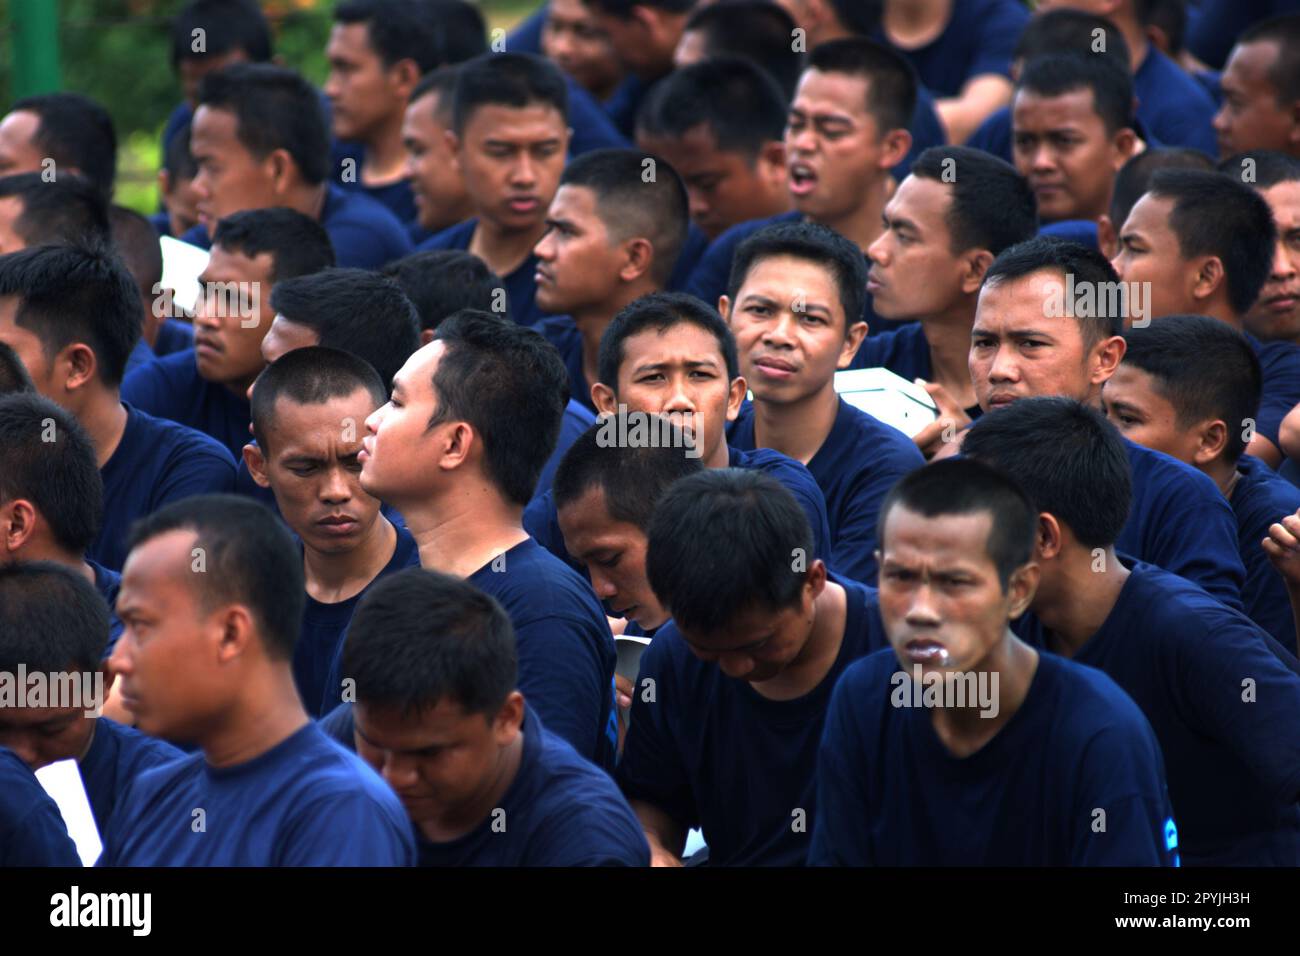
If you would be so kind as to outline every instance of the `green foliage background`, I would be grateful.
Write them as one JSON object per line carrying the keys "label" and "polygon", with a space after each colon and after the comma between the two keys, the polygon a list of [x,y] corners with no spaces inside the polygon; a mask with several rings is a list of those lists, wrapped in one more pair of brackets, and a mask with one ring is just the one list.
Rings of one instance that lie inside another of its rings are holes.
{"label": "green foliage background", "polygon": [[[158,208],[156,173],[160,163],[160,135],[168,116],[180,98],[179,85],[170,66],[170,18],[184,6],[185,0],[45,0],[59,7],[61,68],[64,89],[85,93],[103,103],[113,117],[119,140],[119,169],[116,202],[149,214]],[[324,50],[330,29],[334,0],[261,0],[275,33],[275,51],[285,64],[297,68],[314,83],[323,83],[327,71]],[[541,0],[478,0],[491,27],[510,27],[536,8]],[[0,115],[12,100],[11,52],[8,31],[8,0],[0,0]]]}

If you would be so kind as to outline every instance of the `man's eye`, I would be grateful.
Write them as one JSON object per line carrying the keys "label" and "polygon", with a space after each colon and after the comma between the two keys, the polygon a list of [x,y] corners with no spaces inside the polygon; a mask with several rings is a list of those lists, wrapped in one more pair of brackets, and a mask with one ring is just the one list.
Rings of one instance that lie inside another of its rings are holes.
{"label": "man's eye", "polygon": [[316,469],[309,467],[294,467],[289,469],[293,474],[299,477],[307,477]]}

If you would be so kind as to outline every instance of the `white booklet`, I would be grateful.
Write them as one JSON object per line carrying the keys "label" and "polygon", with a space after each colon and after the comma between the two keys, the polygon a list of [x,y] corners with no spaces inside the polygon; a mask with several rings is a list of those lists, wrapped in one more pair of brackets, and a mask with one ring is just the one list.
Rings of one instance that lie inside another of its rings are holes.
{"label": "white booklet", "polygon": [[199,277],[207,266],[210,256],[209,252],[197,246],[169,237],[161,237],[160,242],[163,259],[162,289],[171,289],[174,304],[188,313],[193,313],[201,297],[202,291]]}
{"label": "white booklet", "polygon": [[73,759],[66,759],[45,766],[34,772],[38,780],[58,807],[84,866],[93,866],[102,851],[102,842],[94,818],[77,762]]}
{"label": "white booklet", "polygon": [[926,390],[883,367],[838,371],[834,377],[834,387],[845,401],[909,436],[913,437],[938,417],[937,406]]}

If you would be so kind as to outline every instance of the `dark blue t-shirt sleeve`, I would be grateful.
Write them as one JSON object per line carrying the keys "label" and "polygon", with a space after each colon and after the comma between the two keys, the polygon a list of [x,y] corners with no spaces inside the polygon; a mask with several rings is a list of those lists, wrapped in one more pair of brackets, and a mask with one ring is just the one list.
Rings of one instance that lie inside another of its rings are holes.
{"label": "dark blue t-shirt sleeve", "polygon": [[986,15],[979,19],[977,31],[966,40],[975,50],[965,81],[981,75],[994,74],[1009,78],[1015,46],[1029,18],[1029,13],[1019,0],[995,0],[987,9]]}
{"label": "dark blue t-shirt sleeve", "polygon": [[233,493],[236,489],[236,463],[226,448],[218,443],[194,441],[177,449],[177,453],[154,492],[157,507],[199,494],[212,493]]}
{"label": "dark blue t-shirt sleeve", "polygon": [[685,291],[703,301],[711,307],[716,308],[719,296],[726,292],[734,253],[741,238],[728,230],[718,237],[703,253],[689,279]]}
{"label": "dark blue t-shirt sleeve", "polygon": [[1096,733],[1084,749],[1078,769],[1079,790],[1072,818],[1078,835],[1071,852],[1070,866],[1168,866],[1172,862],[1166,847],[1166,827],[1171,818],[1160,748],[1147,722],[1133,704],[1130,718],[1105,726]]}
{"label": "dark blue t-shirt sleeve", "polygon": [[81,866],[81,861],[56,804],[43,789],[35,776],[13,752],[5,751],[0,754],[0,817],[0,868],[18,867]]}
{"label": "dark blue t-shirt sleeve", "polygon": [[1280,449],[1280,428],[1282,420],[1300,401],[1300,349],[1287,343],[1269,343],[1260,357],[1264,367],[1264,389],[1256,419],[1257,423],[1256,431]]}
{"label": "dark blue t-shirt sleeve", "polygon": [[563,613],[553,613],[515,627],[518,658],[518,688],[535,711],[545,727],[570,743],[579,754],[599,765],[609,715],[605,707],[612,693],[610,683],[596,650],[605,641],[613,641],[609,635],[596,633],[594,621]]}
{"label": "dark blue t-shirt sleeve", "polygon": [[549,4],[544,4],[508,35],[506,42],[507,49],[515,53],[526,53],[541,54],[541,42],[542,34],[549,11]]}
{"label": "dark blue t-shirt sleeve", "polygon": [[415,845],[410,825],[403,814],[399,820],[384,812],[369,794],[359,791],[330,795],[302,808],[279,836],[282,846],[275,865],[288,867],[351,866],[404,867],[415,865]]}
{"label": "dark blue t-shirt sleeve", "polygon": [[877,467],[857,475],[845,499],[845,504],[837,518],[839,522],[832,548],[830,568],[845,576],[861,583],[874,584],[878,570],[874,553],[878,545],[877,524],[880,506],[888,492],[899,479],[926,463],[917,448],[909,442],[907,446],[888,450],[878,449]]}
{"label": "dark blue t-shirt sleeve", "polygon": [[631,145],[619,130],[599,102],[585,89],[566,76],[569,96],[569,122],[572,132],[569,148],[569,157],[575,157],[594,150],[604,148],[627,148]]}
{"label": "dark blue t-shirt sleeve", "polygon": [[176,400],[171,383],[164,374],[164,367],[156,360],[141,366],[127,374],[122,383],[120,390],[121,400],[151,415],[174,420],[175,413],[174,406]]}
{"label": "dark blue t-shirt sleeve", "polygon": [[869,866],[874,864],[870,835],[870,811],[862,782],[867,775],[857,764],[866,750],[854,712],[870,695],[872,688],[866,686],[867,663],[863,661],[850,665],[836,686],[827,713],[817,764],[816,808],[808,860],[809,866]]}
{"label": "dark blue t-shirt sleeve", "polygon": [[912,138],[912,144],[906,156],[892,171],[896,181],[901,182],[910,172],[912,165],[925,149],[935,146],[947,145],[946,134],[935,109],[932,94],[923,87],[918,87],[917,98],[909,128]]}

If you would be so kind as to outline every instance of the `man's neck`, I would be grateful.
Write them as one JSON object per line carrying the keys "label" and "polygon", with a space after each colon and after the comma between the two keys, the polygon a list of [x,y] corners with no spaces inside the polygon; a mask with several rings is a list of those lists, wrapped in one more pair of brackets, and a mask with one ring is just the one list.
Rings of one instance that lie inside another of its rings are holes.
{"label": "man's neck", "polygon": [[380,187],[391,185],[404,179],[406,162],[406,155],[402,142],[401,131],[403,119],[403,111],[399,109],[395,115],[381,124],[365,142],[365,151],[360,174],[361,183],[366,186]]}
{"label": "man's neck", "polygon": [[754,402],[754,447],[774,449],[806,465],[822,447],[834,425],[839,409],[839,397],[831,383],[827,383],[824,387],[808,397],[795,402],[777,404],[756,398]]}
{"label": "man's neck", "polygon": [[901,0],[901,2],[892,2],[885,5],[884,26],[891,37],[907,43],[914,34],[922,34],[940,30],[947,21],[953,4],[953,0]]}
{"label": "man's neck", "polygon": [[238,701],[230,707],[220,724],[198,741],[209,765],[216,768],[230,767],[248,762],[276,747],[310,722],[302,706],[293,678],[289,661],[264,661],[250,680],[244,681]]}
{"label": "man's neck", "polygon": [[840,218],[834,219],[812,220],[832,229],[857,244],[865,256],[867,248],[878,239],[882,232],[882,213],[887,200],[889,181],[888,177],[883,177],[868,187],[868,192],[861,204]]}
{"label": "man's neck", "polygon": [[366,536],[350,551],[335,553],[320,552],[304,541],[304,567],[307,593],[316,601],[327,604],[339,603],[355,596],[371,583],[392,558],[396,545],[397,533],[392,524],[382,514],[378,514]]}
{"label": "man's neck", "polygon": [[285,196],[285,205],[306,215],[318,222],[322,219],[324,205],[328,192],[328,183],[324,182],[314,186],[303,183],[298,185]]}
{"label": "man's neck", "polygon": [[96,450],[97,466],[102,469],[117,449],[123,437],[128,421],[127,409],[122,405],[117,391],[95,388],[78,412],[76,416],[89,435]]}
{"label": "man's neck", "polygon": [[80,575],[90,583],[95,585],[95,574],[93,569],[81,554],[70,552],[58,546],[55,542],[37,537],[33,537],[26,542],[19,551],[13,553],[9,556],[16,561],[29,562],[44,561],[58,564]]}
{"label": "man's neck", "polygon": [[1117,15],[1112,15],[1110,19],[1125,40],[1129,48],[1132,71],[1135,75],[1144,63],[1150,51],[1150,43],[1144,28],[1137,21],[1136,17],[1129,12]]}
{"label": "man's neck", "polygon": [[499,493],[482,478],[406,505],[396,502],[418,547],[421,567],[464,578],[471,575],[498,557],[529,538],[522,526],[522,507],[505,502]]}
{"label": "man's neck", "polygon": [[1057,565],[1052,576],[1055,583],[1045,589],[1041,583],[1031,609],[1042,625],[1050,631],[1054,639],[1051,649],[1062,656],[1073,657],[1103,625],[1112,612],[1131,572],[1119,561],[1113,546],[1098,556],[1082,546],[1070,546],[1051,561]]}
{"label": "man's neck", "polygon": [[1235,490],[1239,475],[1236,463],[1228,463],[1220,457],[1211,462],[1198,467],[1212,479],[1227,499],[1231,500],[1232,494]]}
{"label": "man's neck", "polygon": [[[998,647],[972,669],[977,679],[986,681],[984,689],[988,694],[988,708],[978,699],[964,707],[936,707],[931,712],[932,726],[946,749],[956,757],[966,757],[976,752],[992,740],[1021,707],[1027,695],[1039,663],[1038,653],[1013,635],[1008,629]],[[976,698],[985,697],[984,692],[978,692]],[[995,702],[997,711],[990,712]]]}
{"label": "man's neck", "polygon": [[582,338],[583,371],[589,385],[598,381],[598,361],[600,341],[605,330],[620,311],[637,298],[660,290],[659,285],[649,282],[638,282],[622,287],[615,298],[592,308],[572,310],[571,316]]}
{"label": "man's neck", "polygon": [[808,640],[797,658],[774,678],[751,685],[756,692],[767,699],[780,701],[797,699],[809,693],[820,684],[834,665],[843,644],[847,619],[847,593],[843,587],[828,580],[824,588],[814,603],[814,621]]}
{"label": "man's neck", "polygon": [[546,231],[545,222],[540,222],[527,230],[505,232],[485,217],[479,217],[469,244],[468,251],[482,259],[496,274],[504,279],[516,270],[529,256]]}
{"label": "man's neck", "polygon": [[949,312],[920,318],[924,335],[928,344],[931,362],[931,379],[945,388],[964,409],[976,405],[976,397],[969,369],[969,356],[975,309],[974,299],[964,299]]}
{"label": "man's neck", "polygon": [[522,726],[514,741],[500,752],[495,772],[479,795],[467,803],[452,809],[435,820],[419,822],[418,827],[425,838],[434,843],[447,843],[467,835],[485,822],[500,804],[518,776],[524,749],[524,732]]}

